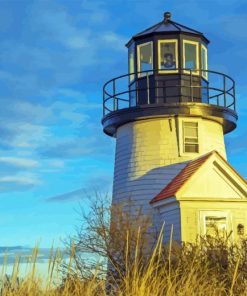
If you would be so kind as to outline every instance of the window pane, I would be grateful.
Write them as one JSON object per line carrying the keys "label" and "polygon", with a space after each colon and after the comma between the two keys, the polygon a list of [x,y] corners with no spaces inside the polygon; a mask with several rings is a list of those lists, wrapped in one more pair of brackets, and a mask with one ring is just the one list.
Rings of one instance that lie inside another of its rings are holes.
{"label": "window pane", "polygon": [[176,69],[177,65],[176,56],[176,42],[161,42],[160,45],[160,52],[159,50],[160,55],[159,59],[160,63],[159,68],[162,69],[167,70]]}
{"label": "window pane", "polygon": [[[203,70],[207,70],[208,69],[207,60],[207,51],[205,47],[203,45],[201,48],[201,66]],[[202,71],[202,76],[207,79],[208,74],[206,73],[208,72]]]}
{"label": "window pane", "polygon": [[188,138],[185,137],[185,143],[191,143],[189,144],[194,143],[198,143],[198,139],[196,138],[190,138],[192,137]]}
{"label": "window pane", "polygon": [[198,153],[199,151],[199,145],[197,144],[185,144],[185,151],[183,152],[194,153]]}
{"label": "window pane", "polygon": [[[152,49],[152,43],[146,43],[148,44],[140,45],[139,48],[139,71],[148,71],[153,69]],[[145,75],[145,73],[142,74]]]}
{"label": "window pane", "polygon": [[[134,45],[133,43],[129,49],[129,73],[133,73],[135,72],[134,65]],[[132,75],[130,75],[129,80],[130,78],[130,82],[134,80],[135,76],[134,74]]]}
{"label": "window pane", "polygon": [[184,47],[185,53],[185,68],[190,69],[197,69],[196,56],[196,45],[187,43],[186,42]]}
{"label": "window pane", "polygon": [[198,131],[197,128],[188,128],[186,127],[184,131],[185,137],[196,137],[197,139],[198,135]]}
{"label": "window pane", "polygon": [[209,236],[217,236],[215,235],[223,236],[226,234],[227,228],[226,217],[211,216],[207,216],[206,218],[205,216],[206,230],[206,235]]}
{"label": "window pane", "polygon": [[202,47],[201,52],[202,57],[201,55],[202,70],[203,69],[207,69],[206,64],[206,51],[204,47]]}
{"label": "window pane", "polygon": [[197,128],[198,124],[197,122],[184,122],[184,126],[187,127],[193,127]]}

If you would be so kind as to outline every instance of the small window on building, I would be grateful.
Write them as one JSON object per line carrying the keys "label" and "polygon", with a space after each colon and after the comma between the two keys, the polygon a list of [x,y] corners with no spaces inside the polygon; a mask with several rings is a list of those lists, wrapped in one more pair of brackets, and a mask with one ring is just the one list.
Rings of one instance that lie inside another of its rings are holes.
{"label": "small window on building", "polygon": [[[183,46],[183,57],[184,61],[183,62],[183,67],[186,69],[188,69],[195,70],[191,72],[194,74],[199,74],[198,67],[199,69],[198,56],[198,44],[197,42],[189,41],[184,41]],[[183,71],[186,73],[190,73],[190,71],[186,70]]]}
{"label": "small window on building", "polygon": [[135,74],[131,74],[135,72],[134,62],[135,58],[135,47],[133,43],[129,48],[129,72],[130,76],[129,77],[129,82],[132,82],[135,78]]}
{"label": "small window on building", "polygon": [[206,71],[202,71],[204,70],[208,70],[207,52],[207,48],[203,45],[201,45],[201,60],[202,76],[206,79],[208,79],[208,72]]}
{"label": "small window on building", "polygon": [[158,57],[159,73],[172,73],[177,72],[178,65],[178,61],[177,40],[159,40],[158,43]]}
{"label": "small window on building", "polygon": [[205,216],[205,233],[207,237],[223,237],[226,235],[227,231],[227,218],[224,216]]}
{"label": "small window on building", "polygon": [[183,129],[184,147],[184,152],[187,153],[197,153],[199,152],[199,148],[198,129],[198,123],[196,122],[183,122]]}
{"label": "small window on building", "polygon": [[[138,53],[138,72],[145,71],[152,71],[153,69],[153,43],[151,42],[147,42],[149,43],[142,44],[137,47]],[[139,73],[138,77],[145,76],[146,76],[146,73]],[[150,72],[147,74],[151,74]]]}

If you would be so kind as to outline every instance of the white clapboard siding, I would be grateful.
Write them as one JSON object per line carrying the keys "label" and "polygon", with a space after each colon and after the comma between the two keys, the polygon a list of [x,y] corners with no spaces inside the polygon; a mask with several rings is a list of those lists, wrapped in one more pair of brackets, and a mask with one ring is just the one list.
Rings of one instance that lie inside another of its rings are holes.
{"label": "white clapboard siding", "polygon": [[164,223],[163,235],[165,244],[166,243],[168,243],[170,239],[172,224],[173,226],[173,230],[172,239],[181,242],[181,226],[180,211],[179,204],[180,203],[176,202],[169,205],[165,205],[161,206],[160,207],[155,209],[156,215],[155,220],[157,227],[157,228],[161,229],[161,228]]}

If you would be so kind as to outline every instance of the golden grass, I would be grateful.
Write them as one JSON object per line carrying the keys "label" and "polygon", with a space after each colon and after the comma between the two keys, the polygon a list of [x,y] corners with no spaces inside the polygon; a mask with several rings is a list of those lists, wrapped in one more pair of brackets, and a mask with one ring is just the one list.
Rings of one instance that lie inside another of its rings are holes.
{"label": "golden grass", "polygon": [[[102,296],[106,295],[127,296],[180,296],[184,295],[193,296],[204,296],[213,295],[217,296],[234,295],[247,295],[247,278],[245,262],[246,250],[242,250],[230,247],[218,242],[213,245],[187,245],[183,247],[177,246],[171,242],[165,250],[162,245],[162,236],[160,236],[157,244],[153,251],[152,256],[143,264],[138,252],[138,243],[135,250],[135,258],[134,262],[128,262],[128,248],[126,248],[125,264],[124,271],[117,270],[117,276],[108,276],[107,281],[99,277],[96,270],[93,277],[84,280],[71,269],[75,251],[72,246],[70,258],[66,265],[66,270],[61,267],[62,260],[60,252],[51,248],[50,257],[47,267],[47,272],[42,274],[38,273],[37,266],[37,260],[39,252],[38,248],[34,248],[33,253],[27,263],[27,272],[23,279],[20,273],[20,258],[17,256],[11,274],[6,277],[7,255],[4,259],[1,275],[1,296],[41,296],[45,295],[52,296]],[[221,254],[226,254],[227,249],[227,259]]]}

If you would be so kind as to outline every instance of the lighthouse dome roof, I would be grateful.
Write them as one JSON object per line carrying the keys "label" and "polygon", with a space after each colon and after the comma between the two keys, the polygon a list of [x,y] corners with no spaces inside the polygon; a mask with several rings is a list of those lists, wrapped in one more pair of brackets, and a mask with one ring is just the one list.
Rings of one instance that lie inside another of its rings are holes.
{"label": "lighthouse dome roof", "polygon": [[153,35],[157,35],[176,34],[181,34],[179,33],[190,34],[195,35],[200,37],[203,38],[206,43],[209,43],[209,40],[205,37],[203,33],[183,25],[171,20],[171,13],[169,12],[165,12],[164,15],[164,19],[160,22],[146,29],[145,30],[134,35],[131,39],[126,45],[128,47],[132,40],[136,40],[144,38]]}

